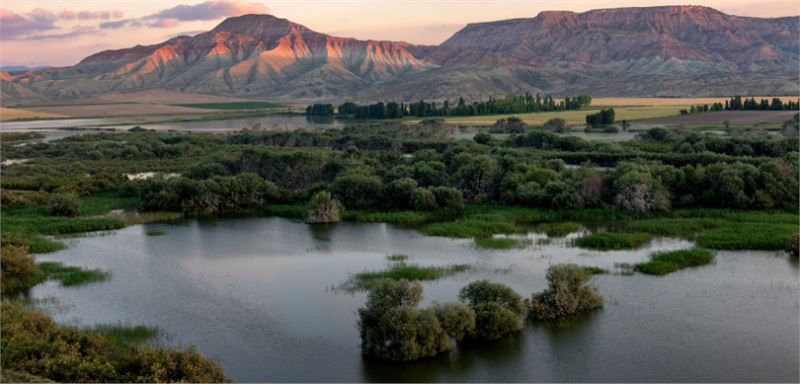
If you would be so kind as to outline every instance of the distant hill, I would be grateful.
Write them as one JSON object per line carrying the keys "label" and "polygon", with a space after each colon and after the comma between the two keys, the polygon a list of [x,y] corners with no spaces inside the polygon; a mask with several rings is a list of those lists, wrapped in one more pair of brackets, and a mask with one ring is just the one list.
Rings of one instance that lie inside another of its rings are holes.
{"label": "distant hill", "polygon": [[11,72],[17,71],[38,70],[53,68],[50,66],[36,66],[32,67],[24,66],[0,66],[0,71],[4,71]]}
{"label": "distant hill", "polygon": [[731,16],[707,7],[689,6],[661,7],[605,9],[586,12],[543,12],[533,18],[469,24],[439,46],[415,46],[408,43],[341,38],[319,33],[285,19],[267,15],[246,15],[227,19],[211,31],[193,36],[180,36],[155,45],[99,52],[84,59],[76,66],[35,71],[31,73],[0,73],[3,97],[22,99],[84,96],[113,91],[159,88],[179,91],[277,99],[308,100],[441,99],[462,96],[472,99],[511,93],[540,92],[562,96],[583,93],[599,96],[702,96],[744,94],[797,94],[800,41],[798,18],[756,18]]}

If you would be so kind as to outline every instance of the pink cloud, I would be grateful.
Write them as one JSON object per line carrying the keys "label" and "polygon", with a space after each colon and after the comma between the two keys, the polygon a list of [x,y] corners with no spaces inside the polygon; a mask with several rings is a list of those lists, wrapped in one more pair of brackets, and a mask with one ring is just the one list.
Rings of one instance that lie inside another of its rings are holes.
{"label": "pink cloud", "polygon": [[8,9],[0,9],[0,34],[5,39],[15,39],[41,32],[56,29],[55,23],[57,16],[51,12],[46,10],[37,8],[27,14],[21,15],[14,12]]}
{"label": "pink cloud", "polygon": [[87,20],[101,19],[103,20],[114,19],[118,19],[124,17],[124,12],[119,10],[101,11],[82,11],[76,12],[71,10],[63,9],[59,14],[59,18],[65,20],[74,20],[72,19]]}
{"label": "pink cloud", "polygon": [[159,28],[169,28],[177,26],[182,21],[212,20],[245,14],[254,13],[267,13],[271,10],[260,3],[241,0],[211,0],[199,4],[191,5],[180,5],[170,8],[162,10],[153,14],[137,19],[127,19],[116,21],[109,21],[101,23],[99,27],[103,29],[116,29],[125,27],[132,28],[138,28],[143,26],[147,26]]}

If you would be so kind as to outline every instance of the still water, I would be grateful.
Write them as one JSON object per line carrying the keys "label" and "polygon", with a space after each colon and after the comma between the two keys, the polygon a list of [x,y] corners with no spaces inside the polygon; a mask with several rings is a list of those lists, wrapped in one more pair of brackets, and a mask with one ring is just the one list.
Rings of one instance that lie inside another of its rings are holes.
{"label": "still water", "polygon": [[[606,298],[606,308],[566,324],[528,323],[522,333],[496,342],[463,346],[446,355],[412,363],[390,363],[366,359],[360,355],[356,310],[365,303],[365,293],[346,293],[334,288],[355,272],[385,268],[387,254],[405,253],[418,265],[473,264],[473,271],[424,284],[425,306],[434,301],[456,301],[459,288],[478,278],[505,282],[525,297],[546,287],[545,272],[551,263],[573,262],[613,269],[615,263],[644,261],[650,251],[690,247],[691,242],[659,238],[640,250],[603,252],[572,248],[569,241],[580,233],[539,245],[540,233],[526,235],[535,240],[528,248],[505,251],[475,249],[471,241],[431,237],[389,225],[342,223],[332,227],[315,227],[281,218],[250,218],[133,226],[108,234],[70,239],[68,249],[38,258],[109,270],[114,274],[110,280],[77,287],[61,287],[51,281],[33,288],[31,295],[60,322],[82,325],[111,323],[158,325],[163,332],[160,343],[182,346],[194,343],[202,353],[220,359],[228,376],[241,381],[782,381],[798,381],[798,319],[800,286],[798,264],[782,254],[766,252],[718,252],[715,264],[676,272],[664,277],[613,274],[597,275],[591,280]],[[146,230],[163,229],[165,236],[147,237]]]}

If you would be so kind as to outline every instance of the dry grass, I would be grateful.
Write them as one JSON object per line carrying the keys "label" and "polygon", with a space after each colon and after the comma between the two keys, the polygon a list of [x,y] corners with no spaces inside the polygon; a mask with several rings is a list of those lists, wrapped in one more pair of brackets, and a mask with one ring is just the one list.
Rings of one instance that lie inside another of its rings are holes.
{"label": "dry grass", "polygon": [[[724,103],[729,97],[709,97],[687,98],[653,98],[643,97],[639,98],[635,97],[628,98],[622,97],[609,97],[607,98],[593,98],[592,103],[593,106],[679,106],[685,106],[703,104],[712,104],[716,102]],[[771,99],[774,97],[779,97],[784,101],[796,100],[796,97],[782,96],[753,96],[758,100],[764,98]]]}
{"label": "dry grass", "polygon": [[[445,118],[449,124],[463,124],[490,125],[495,123],[499,119],[513,115],[518,117],[524,121],[527,125],[540,125],[549,120],[557,117],[566,120],[568,124],[585,124],[585,116],[596,111],[592,110],[578,110],[576,111],[565,111],[519,114],[454,117]],[[682,106],[636,106],[615,108],[616,118],[617,121],[628,120],[630,121],[643,119],[665,117],[679,115],[681,109],[689,108],[686,104]]]}
{"label": "dry grass", "polygon": [[30,109],[0,107],[0,121],[5,121],[21,119],[50,118],[54,118],[67,117],[69,116],[63,114],[53,113]]}

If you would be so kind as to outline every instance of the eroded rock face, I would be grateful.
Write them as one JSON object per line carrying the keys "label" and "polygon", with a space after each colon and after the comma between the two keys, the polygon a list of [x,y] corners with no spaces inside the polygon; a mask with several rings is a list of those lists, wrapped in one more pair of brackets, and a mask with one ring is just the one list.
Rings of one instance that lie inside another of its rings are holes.
{"label": "eroded rock face", "polygon": [[462,96],[476,98],[529,91],[563,95],[587,93],[597,96],[659,96],[796,93],[799,40],[798,18],[765,19],[730,16],[706,7],[678,6],[595,10],[583,13],[543,12],[534,18],[470,24],[439,46],[414,46],[406,43],[342,38],[319,33],[291,21],[268,15],[246,15],[227,19],[207,33],[177,37],[159,44],[99,52],[88,57],[75,66],[34,71],[0,73],[0,89],[5,100],[86,96],[115,91],[159,88],[180,91],[282,99],[339,101],[343,98],[359,100],[390,99],[401,100],[438,99]]}

